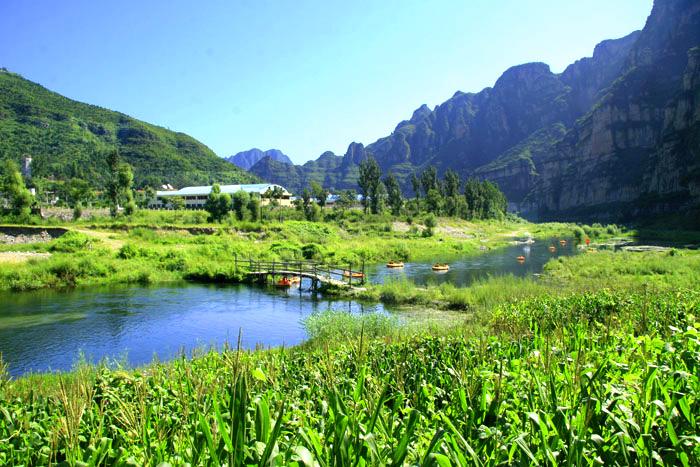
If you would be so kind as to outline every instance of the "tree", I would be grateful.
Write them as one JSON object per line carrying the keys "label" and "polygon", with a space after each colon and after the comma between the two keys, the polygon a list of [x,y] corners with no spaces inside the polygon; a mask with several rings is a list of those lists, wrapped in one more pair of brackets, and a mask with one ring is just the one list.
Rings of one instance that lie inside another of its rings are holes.
{"label": "tree", "polygon": [[89,183],[86,181],[78,178],[74,178],[65,184],[65,197],[70,207],[75,207],[75,205],[79,203],[85,205],[92,199],[93,193]]}
{"label": "tree", "polygon": [[260,194],[254,193],[250,195],[248,203],[247,208],[250,214],[251,221],[256,221],[260,220],[261,216],[261,199]]}
{"label": "tree", "polygon": [[355,203],[357,198],[355,190],[345,190],[340,192],[338,199],[336,203],[336,207],[340,210],[343,211],[352,207]]}
{"label": "tree", "polygon": [[147,208],[152,200],[156,199],[156,190],[150,186],[145,186],[139,196],[137,196],[137,206],[142,209]]}
{"label": "tree", "polygon": [[302,192],[300,206],[306,220],[312,221],[316,221],[320,219],[320,209],[317,204],[312,201],[312,192],[308,189],[304,189]]}
{"label": "tree", "polygon": [[329,193],[329,191],[323,188],[322,185],[314,181],[312,181],[310,185],[311,187],[311,192],[313,196],[322,210],[325,207]]}
{"label": "tree", "polygon": [[507,211],[507,200],[505,196],[495,184],[487,180],[482,182],[482,191],[484,200],[483,213],[484,218],[502,219]]}
{"label": "tree", "polygon": [[424,236],[428,237],[433,236],[434,232],[434,230],[433,230],[437,225],[437,220],[435,216],[436,215],[430,214],[425,218],[424,224],[425,223],[426,228],[423,233]]}
{"label": "tree", "polygon": [[429,212],[434,214],[439,215],[442,209],[443,203],[443,198],[441,192],[436,188],[430,188],[426,194],[425,202],[426,204],[426,208]]}
{"label": "tree", "polygon": [[219,222],[226,216],[231,209],[231,204],[232,204],[230,195],[221,193],[219,184],[214,184],[205,204],[204,208],[209,214],[209,220]]}
{"label": "tree", "polygon": [[421,175],[420,182],[424,192],[426,196],[430,190],[435,189],[439,189],[439,187],[436,168],[433,166],[429,166]]}
{"label": "tree", "polygon": [[250,196],[248,192],[240,190],[235,192],[232,198],[232,204],[233,210],[238,220],[245,220],[247,216],[248,207],[250,200]]}
{"label": "tree", "polygon": [[384,180],[384,184],[386,188],[388,200],[388,204],[390,208],[393,215],[396,216],[400,215],[403,204],[403,199],[400,187],[398,182],[396,178],[393,174],[389,174]]}
{"label": "tree", "polygon": [[118,175],[118,179],[119,189],[124,201],[124,211],[126,215],[130,215],[134,213],[136,209],[132,187],[134,178],[132,169],[130,165],[126,163],[119,164]]}
{"label": "tree", "polygon": [[466,182],[464,194],[468,208],[466,217],[479,219],[494,218],[503,218],[507,209],[507,200],[505,196],[496,185],[489,181],[485,181],[481,182],[474,179],[470,179]]}
{"label": "tree", "polygon": [[275,186],[271,188],[268,188],[264,194],[263,193],[263,198],[266,198],[270,200],[270,206],[273,207],[279,206],[279,201],[284,195],[284,190],[279,186]]}
{"label": "tree", "polygon": [[175,196],[173,197],[169,197],[168,199],[168,203],[171,209],[176,210],[182,210],[184,209],[186,204],[184,198],[179,196]]}
{"label": "tree", "polygon": [[457,200],[461,198],[459,195],[460,186],[461,182],[459,176],[455,171],[449,169],[445,172],[444,179],[445,211],[448,216],[456,216],[458,213],[458,208],[460,204]]}
{"label": "tree", "polygon": [[361,190],[363,198],[362,203],[366,214],[371,203],[374,212],[376,215],[375,208],[379,207],[379,202],[371,202],[372,198],[377,197],[381,175],[381,170],[377,162],[372,156],[369,156],[360,162],[358,184]]}
{"label": "tree", "polygon": [[121,163],[117,149],[108,154],[107,158],[107,162],[109,170],[109,179],[107,185],[107,194],[110,204],[110,213],[114,218],[118,213],[120,203],[124,202],[125,212],[128,216],[136,210],[132,188],[134,178],[132,169],[130,165],[126,163]]}
{"label": "tree", "polygon": [[411,179],[411,183],[414,194],[414,196],[416,200],[420,199],[420,190],[421,186],[419,178],[417,177],[415,173],[413,173]]}
{"label": "tree", "polygon": [[383,210],[387,196],[387,190],[384,184],[380,181],[374,194],[371,198],[371,204],[370,202],[371,209],[372,214],[379,214]]}
{"label": "tree", "polygon": [[18,166],[14,161],[6,160],[2,165],[2,172],[0,180],[0,190],[6,199],[13,214],[24,216],[30,215],[32,206],[35,204],[35,200],[31,193],[26,187]]}

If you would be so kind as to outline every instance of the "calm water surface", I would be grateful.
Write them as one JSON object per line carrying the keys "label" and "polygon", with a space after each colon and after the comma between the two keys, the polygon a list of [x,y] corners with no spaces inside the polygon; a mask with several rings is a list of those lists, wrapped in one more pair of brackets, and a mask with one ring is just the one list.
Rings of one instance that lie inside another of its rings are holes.
{"label": "calm water surface", "polygon": [[[549,239],[536,242],[530,245],[514,245],[485,252],[479,255],[447,260],[443,258],[435,258],[434,262],[448,262],[450,267],[448,272],[436,273],[431,270],[433,262],[417,263],[406,263],[404,268],[394,269],[387,268],[383,265],[376,265],[369,269],[369,280],[374,283],[382,283],[393,278],[406,277],[420,285],[435,283],[450,282],[458,286],[467,286],[477,280],[484,279],[490,276],[511,275],[522,277],[531,276],[542,272],[544,264],[551,259],[563,256],[575,255],[578,251],[572,239],[567,239],[567,245],[562,247],[556,239]],[[515,259],[520,255],[525,256],[525,261],[521,263]],[[555,246],[556,252],[549,252],[549,246]]]}
{"label": "calm water surface", "polygon": [[[33,371],[66,370],[73,366],[82,352],[90,362],[106,358],[126,361],[131,366],[150,362],[156,356],[163,361],[172,358],[182,350],[188,351],[201,346],[221,346],[227,341],[235,346],[240,328],[243,347],[296,345],[307,337],[301,320],[311,313],[328,309],[343,310],[353,313],[386,312],[381,304],[368,305],[350,301],[319,299],[297,289],[287,291],[237,285],[219,286],[195,284],[181,284],[172,286],[144,287],[82,288],[70,291],[0,292],[0,351],[13,376]],[[391,270],[380,264],[369,268],[370,280],[378,284],[392,277],[405,276],[420,284],[448,281],[461,286],[489,276],[508,274],[526,276],[541,272],[543,266],[550,258],[575,254],[576,249],[571,242],[551,253],[547,250],[553,241],[544,241],[529,245],[515,245],[471,257],[450,260],[450,271],[444,274],[432,273],[431,263],[407,263],[403,270]],[[515,260],[518,254],[527,257],[522,265]]]}
{"label": "calm water surface", "polygon": [[13,376],[32,371],[67,370],[73,366],[81,352],[92,362],[102,358],[125,359],[131,366],[150,362],[156,354],[162,361],[176,356],[181,349],[189,350],[202,346],[219,346],[226,342],[236,345],[240,328],[243,347],[294,345],[303,341],[306,336],[301,320],[314,311],[330,309],[344,310],[355,313],[384,311],[381,304],[363,305],[356,302],[317,300],[294,289],[287,292],[240,285],[220,286],[184,284],[175,286],[155,287],[82,288],[67,292],[45,291],[0,294],[0,350]]}

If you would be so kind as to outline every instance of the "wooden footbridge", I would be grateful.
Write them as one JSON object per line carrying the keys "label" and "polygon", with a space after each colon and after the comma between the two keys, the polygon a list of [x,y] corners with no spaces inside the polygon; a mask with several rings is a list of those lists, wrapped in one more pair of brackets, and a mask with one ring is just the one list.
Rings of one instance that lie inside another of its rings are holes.
{"label": "wooden footbridge", "polygon": [[363,285],[366,280],[364,261],[360,268],[353,269],[353,265],[349,264],[344,266],[328,264],[310,261],[260,261],[252,259],[242,260],[234,258],[236,274],[240,270],[263,284],[281,277],[297,277],[310,280],[311,284],[310,289],[317,290],[323,286],[327,285],[344,288],[355,288]]}

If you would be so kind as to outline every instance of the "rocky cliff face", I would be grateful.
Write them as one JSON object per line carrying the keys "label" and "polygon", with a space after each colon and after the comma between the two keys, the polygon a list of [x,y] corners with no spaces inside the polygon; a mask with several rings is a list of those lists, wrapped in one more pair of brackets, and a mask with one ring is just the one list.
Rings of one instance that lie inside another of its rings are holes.
{"label": "rocky cliff face", "polygon": [[[463,177],[473,176],[497,181],[511,203],[532,218],[594,218],[607,219],[631,217],[670,208],[689,209],[698,202],[698,47],[700,43],[700,0],[656,0],[644,29],[615,40],[606,40],[597,45],[592,56],[577,61],[557,75],[544,63],[530,63],[509,68],[492,86],[477,93],[456,93],[452,98],[431,110],[423,104],[410,118],[399,123],[391,134],[365,147],[354,142],[338,164],[320,164],[321,159],[302,165],[302,184],[312,179],[337,189],[355,184],[356,167],[367,154],[375,157],[385,172],[393,171],[408,193],[410,175],[434,164],[440,172],[453,168]],[[257,175],[275,180],[276,174],[254,170]]]}
{"label": "rocky cliff face", "polygon": [[585,117],[577,122],[543,160],[540,180],[528,196],[524,207],[533,217],[554,218],[570,217],[623,218],[667,212],[671,209],[692,209],[700,200],[697,195],[698,129],[696,117],[698,102],[697,46],[700,42],[700,2],[677,1],[656,2],[646,26],[629,52],[620,75]]}

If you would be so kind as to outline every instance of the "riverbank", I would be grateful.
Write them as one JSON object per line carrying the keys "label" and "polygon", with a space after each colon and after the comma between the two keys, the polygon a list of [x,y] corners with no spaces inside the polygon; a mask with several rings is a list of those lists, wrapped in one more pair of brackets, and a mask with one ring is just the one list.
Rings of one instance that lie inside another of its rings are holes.
{"label": "riverbank", "polygon": [[[448,261],[453,258],[475,255],[509,244],[515,238],[544,238],[555,235],[570,237],[578,227],[571,224],[536,224],[508,221],[491,221],[471,222],[448,219],[440,220],[435,236],[425,237],[421,225],[415,225],[413,230],[394,230],[391,223],[373,221],[346,223],[291,221],[258,223],[240,222],[225,226],[175,224],[171,222],[146,227],[138,218],[131,221],[103,222],[65,226],[70,231],[59,238],[32,243],[14,244],[0,244],[0,252],[50,253],[50,257],[29,260],[20,264],[6,264],[0,271],[0,290],[22,291],[43,288],[63,288],[89,285],[166,283],[181,280],[236,283],[245,280],[244,272],[235,268],[234,258],[265,260],[307,260],[343,265],[358,270],[363,265],[393,260],[410,261]],[[599,239],[620,235],[616,227],[609,230],[602,227],[596,230]],[[172,217],[183,215],[173,211]]]}
{"label": "riverbank", "polygon": [[[352,315],[340,310],[313,313],[303,320],[310,339],[297,347],[247,351],[236,344],[222,351],[204,350],[130,370],[114,362],[95,365],[79,363],[72,372],[9,378],[0,361],[0,401],[5,415],[0,420],[0,463],[38,465],[53,463],[209,465],[214,464],[328,465],[349,463],[447,465],[518,463],[626,464],[649,463],[661,457],[671,464],[690,465],[700,454],[696,413],[700,412],[700,322],[700,252],[682,249],[638,252],[592,249],[590,253],[549,261],[538,278],[490,277],[463,288],[448,284],[419,286],[403,279],[369,287],[357,297],[411,308],[409,313]],[[287,222],[280,224],[195,234],[188,231],[131,227],[112,230],[83,226],[49,242],[11,246],[52,257],[2,269],[0,283],[13,290],[130,282],[157,283],[187,279],[227,282],[243,280],[229,260],[234,254],[283,259],[303,257],[355,261],[386,261],[404,253],[409,260],[432,259],[437,255],[475,255],[528,235],[571,236],[577,226],[492,223],[450,225],[435,237],[423,237],[421,233],[357,225],[351,230],[323,223]],[[453,310],[440,315],[428,309]]]}
{"label": "riverbank", "polygon": [[700,361],[700,297],[697,292],[677,290],[664,293],[605,291],[523,300],[497,307],[477,325],[402,329],[392,320],[343,317],[335,326],[333,316],[311,327],[313,339],[305,345],[289,349],[210,352],[131,370],[81,365],[69,374],[33,376],[11,381],[0,378],[0,398],[5,416],[0,419],[0,460],[8,464],[76,463],[202,465],[220,464],[331,465],[360,462],[369,465],[399,464],[452,465],[516,463],[626,464],[649,463],[660,457],[670,464],[689,465],[700,455],[696,415],[700,410],[700,383],[696,374]]}

